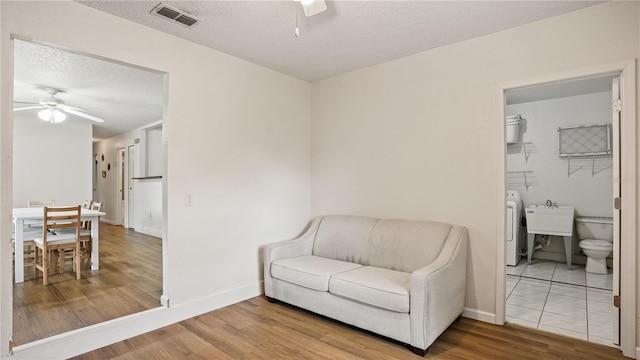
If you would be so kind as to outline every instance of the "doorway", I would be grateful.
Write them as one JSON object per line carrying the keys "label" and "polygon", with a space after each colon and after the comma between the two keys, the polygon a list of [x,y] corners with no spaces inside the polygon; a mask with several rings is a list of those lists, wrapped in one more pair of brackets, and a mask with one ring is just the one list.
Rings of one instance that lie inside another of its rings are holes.
{"label": "doorway", "polygon": [[[507,260],[506,321],[611,346],[619,344],[617,328],[619,313],[612,303],[614,288],[613,280],[619,272],[619,254],[613,254],[613,244],[619,242],[619,231],[614,231],[614,219],[618,214],[613,208],[613,199],[619,184],[612,180],[619,177],[619,153],[618,126],[612,115],[613,82],[617,75],[607,75],[506,91],[505,113],[507,117],[507,203],[517,203],[507,209],[507,229],[512,231],[507,235]],[[559,234],[557,229],[542,230],[534,221],[534,215],[544,211],[551,213],[567,212],[566,234]],[[608,266],[594,267],[594,258],[585,269],[587,257],[581,246],[588,246],[580,240],[594,242],[608,248]]]}
{"label": "doorway", "polygon": [[[65,89],[58,95],[62,101],[87,108],[87,112],[109,119],[98,125],[87,123],[86,119],[74,119],[71,112],[65,122],[58,124],[44,123],[37,118],[37,109],[21,111],[13,116],[19,126],[29,124],[31,120],[46,127],[48,137],[60,134],[66,137],[57,139],[58,145],[39,151],[51,153],[53,148],[65,151],[59,155],[66,160],[64,172],[59,167],[50,172],[61,179],[79,168],[80,175],[76,176],[81,185],[61,187],[48,184],[42,187],[48,196],[63,204],[80,204],[89,198],[102,203],[102,211],[106,214],[101,218],[100,245],[100,270],[83,272],[81,281],[66,278],[64,271],[57,275],[58,281],[45,288],[35,280],[12,284],[9,277],[9,292],[13,286],[13,312],[5,323],[12,333],[14,345],[29,347],[31,342],[55,335],[62,337],[69,331],[160,307],[166,301],[167,282],[163,282],[164,261],[166,261],[166,231],[146,237],[114,226],[125,211],[118,212],[122,196],[116,195],[122,187],[122,154],[117,149],[128,150],[127,144],[133,144],[140,127],[149,123],[149,117],[166,125],[166,73],[70,51],[48,44],[37,43],[30,39],[19,39],[13,36],[14,75],[8,82],[13,83],[15,100],[34,102],[42,88],[32,85],[43,78],[48,79],[47,86]],[[141,250],[154,249],[147,268],[130,277],[110,271],[109,266],[122,270],[121,264],[137,263],[141,257],[123,249],[142,243]],[[132,307],[118,306],[117,311],[101,312],[106,306],[95,302],[96,297],[105,300],[109,296]],[[92,315],[79,319],[60,315],[69,312],[54,304],[55,300],[63,305],[74,305],[73,311]],[[31,152],[38,141],[32,141],[21,133],[19,138],[14,131],[9,146],[21,143],[29,145]],[[35,328],[32,317],[43,319],[56,319],[48,329]],[[144,99],[155,103],[130,109],[127,104],[131,101],[141,104]],[[61,67],[59,72],[50,73],[51,64],[78,64]],[[61,295],[55,299],[48,298],[40,293],[54,291]],[[79,161],[70,161],[68,153],[83,154]],[[153,285],[139,274],[145,272],[153,275]],[[91,87],[87,86],[86,74],[92,74]],[[162,199],[167,195],[164,187],[157,195]],[[134,101],[131,94],[143,94],[141,99]],[[144,299],[144,305],[138,306],[137,299]],[[69,302],[68,294],[74,294],[73,302]],[[9,170],[9,177],[18,173],[13,170]],[[116,74],[121,81],[111,81]],[[119,120],[121,126],[110,128]],[[118,110],[124,103],[127,111]],[[21,292],[32,297],[16,296]],[[45,59],[34,63],[28,59]],[[145,112],[154,109],[152,116]],[[161,151],[166,152],[166,141]],[[138,113],[138,109],[144,109],[145,113]],[[116,113],[102,115],[112,110]],[[78,130],[72,134],[69,128]],[[110,245],[119,246],[109,250]],[[101,241],[107,238],[114,241]]]}
{"label": "doorway", "polygon": [[[499,169],[501,181],[499,185],[500,208],[499,213],[501,218],[505,218],[506,212],[505,208],[507,184],[507,160],[506,131],[504,120],[508,114],[505,111],[507,104],[506,94],[513,90],[538,87],[551,84],[597,77],[620,75],[620,111],[620,147],[617,152],[620,156],[620,176],[612,178],[612,183],[618,183],[623,202],[618,202],[620,219],[619,270],[619,294],[615,303],[621,302],[619,331],[621,351],[628,356],[635,356],[635,345],[636,329],[635,325],[636,309],[634,305],[627,306],[623,304],[636,304],[636,287],[635,256],[637,248],[635,241],[637,226],[635,219],[637,202],[635,184],[636,162],[636,128],[635,61],[625,61],[606,65],[506,83],[499,86],[499,107],[498,112],[502,123],[499,140],[504,146],[499,154]],[[506,279],[506,222],[498,222],[498,239],[503,246],[498,246],[498,266],[505,271],[497,271],[496,296],[496,324],[505,323],[507,283]],[[608,302],[613,303],[614,299],[610,298]],[[614,293],[616,280],[614,279]]]}

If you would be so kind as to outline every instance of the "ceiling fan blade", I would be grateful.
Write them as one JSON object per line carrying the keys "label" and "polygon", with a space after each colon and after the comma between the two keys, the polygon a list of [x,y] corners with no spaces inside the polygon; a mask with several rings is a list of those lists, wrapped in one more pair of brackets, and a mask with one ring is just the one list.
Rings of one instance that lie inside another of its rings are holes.
{"label": "ceiling fan blade", "polygon": [[59,104],[58,107],[59,108],[64,111],[71,110],[79,111],[84,112],[86,112],[86,110],[81,108],[71,106],[64,104]]}
{"label": "ceiling fan blade", "polygon": [[18,108],[14,108],[13,111],[32,110],[30,109],[42,109],[45,107],[41,106],[29,106],[31,107]]}
{"label": "ceiling fan blade", "polygon": [[39,105],[39,103],[37,102],[31,102],[17,101],[13,101],[14,104],[22,104],[35,105]]}
{"label": "ceiling fan blade", "polygon": [[104,120],[100,118],[72,109],[65,107],[64,111],[71,114],[85,118],[92,121],[100,123],[104,122]]}

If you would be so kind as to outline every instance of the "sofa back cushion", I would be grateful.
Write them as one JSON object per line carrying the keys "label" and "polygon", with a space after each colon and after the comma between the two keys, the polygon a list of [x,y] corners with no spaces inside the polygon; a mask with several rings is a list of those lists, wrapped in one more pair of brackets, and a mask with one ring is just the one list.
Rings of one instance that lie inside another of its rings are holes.
{"label": "sofa back cushion", "polygon": [[407,272],[412,272],[433,262],[439,254],[453,225],[444,223],[425,221],[397,220],[380,220],[376,224],[371,234],[367,257],[368,261],[367,265]]}
{"label": "sofa back cushion", "polygon": [[318,228],[313,247],[313,255],[338,260],[351,262],[366,265],[367,259],[367,248],[370,235],[378,219],[369,217],[331,215],[323,218]]}

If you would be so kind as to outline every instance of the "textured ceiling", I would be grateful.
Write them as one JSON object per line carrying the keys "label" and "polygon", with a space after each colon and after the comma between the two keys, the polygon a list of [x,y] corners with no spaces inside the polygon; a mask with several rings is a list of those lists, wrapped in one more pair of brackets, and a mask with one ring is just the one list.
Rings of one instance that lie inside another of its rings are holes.
{"label": "textured ceiling", "polygon": [[[163,88],[163,75],[158,73],[74,53],[51,47],[24,41],[15,40],[14,83],[14,101],[37,102],[49,96],[45,88],[55,88],[61,90],[55,97],[64,101],[67,105],[82,108],[92,115],[105,119],[104,123],[97,124],[68,113],[68,120],[93,123],[93,138],[104,139],[142,126],[161,119],[164,101]],[[38,109],[16,112],[14,116],[17,120],[24,116],[37,116]]]}
{"label": "textured ceiling", "polygon": [[[97,9],[221,51],[249,61],[304,80],[313,81],[398,58],[437,47],[461,41],[580,9],[600,3],[596,1],[362,1],[327,1],[327,11],[309,18],[307,23],[299,4],[293,1],[166,1],[162,2],[201,18],[201,22],[190,28],[149,13],[160,1],[75,1]],[[294,37],[296,10],[300,24],[300,37]]]}
{"label": "textured ceiling", "polygon": [[[595,1],[337,1],[327,0],[328,10],[306,20],[297,2],[289,1],[168,1],[164,3],[188,12],[202,20],[191,29],[149,13],[160,1],[75,1],[97,9],[212,48],[303,80],[314,81],[394,59],[602,3]],[[52,87],[63,90],[56,96],[68,105],[85,109],[91,114],[106,120],[103,124],[93,124],[94,138],[103,139],[128,131],[161,119],[164,100],[161,74],[54,48],[15,40],[15,78],[14,97],[16,101],[36,102],[47,95],[45,88]],[[16,120],[23,116],[36,116],[37,110],[16,113]],[[301,36],[294,36],[297,12]],[[87,121],[70,114],[69,121]]]}

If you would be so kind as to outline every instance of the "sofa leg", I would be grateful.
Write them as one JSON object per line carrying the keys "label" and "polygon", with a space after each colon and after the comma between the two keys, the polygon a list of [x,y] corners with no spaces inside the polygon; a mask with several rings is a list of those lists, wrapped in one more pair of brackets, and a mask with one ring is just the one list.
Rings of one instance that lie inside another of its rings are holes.
{"label": "sofa leg", "polygon": [[421,349],[417,347],[412,346],[407,344],[406,346],[415,354],[423,357],[427,354],[428,348],[426,349]]}
{"label": "sofa leg", "polygon": [[265,295],[266,300],[270,303],[276,303],[277,301],[277,299],[273,298],[270,297]]}

